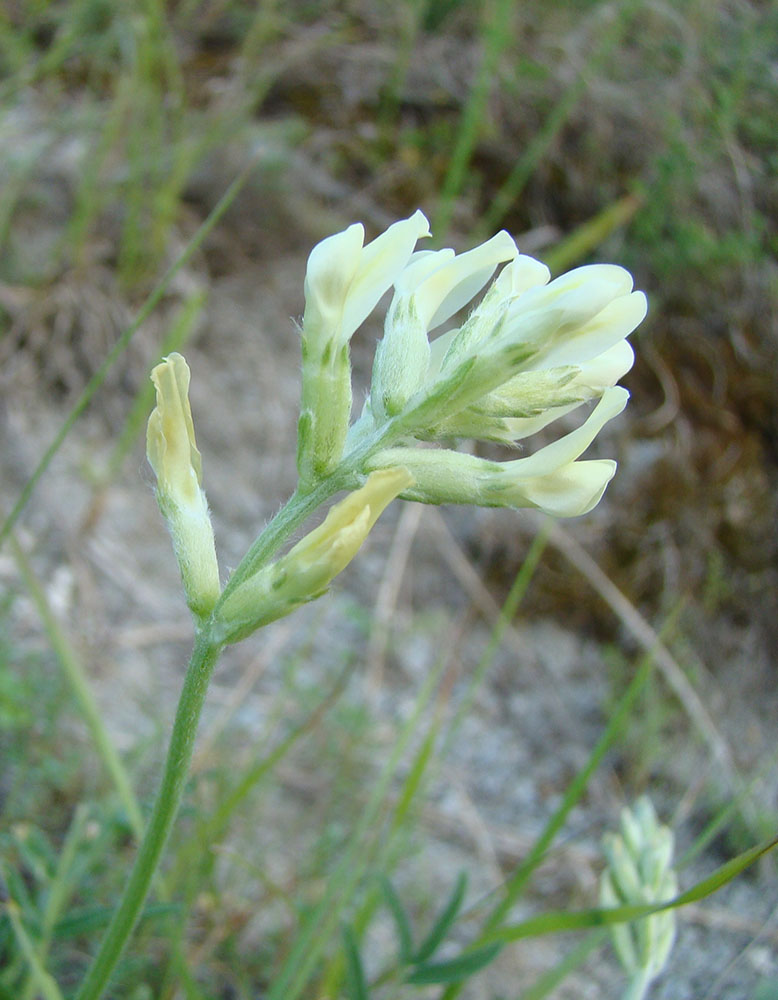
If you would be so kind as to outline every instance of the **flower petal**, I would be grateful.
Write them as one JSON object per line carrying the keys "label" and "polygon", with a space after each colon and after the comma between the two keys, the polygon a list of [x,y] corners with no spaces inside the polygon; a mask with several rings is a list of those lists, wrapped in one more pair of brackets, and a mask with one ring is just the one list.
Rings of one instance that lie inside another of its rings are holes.
{"label": "flower petal", "polygon": [[418,239],[429,235],[429,226],[424,214],[418,211],[410,218],[395,223],[367,246],[363,246],[365,228],[358,223],[320,242],[309,255],[305,281],[306,308],[303,325],[306,330],[311,331],[321,350],[335,338],[340,346],[345,344],[374,308],[383,294],[390,288],[408,262]]}
{"label": "flower petal", "polygon": [[340,327],[349,289],[358,269],[364,241],[364,227],[359,222],[323,240],[313,248],[308,258],[304,287],[306,303],[304,325],[322,324],[329,334]]}
{"label": "flower petal", "polygon": [[547,350],[542,350],[532,361],[531,368],[550,367],[573,364],[580,365],[604,354],[629,335],[644,320],[647,310],[646,296],[641,292],[634,292],[615,299],[589,320],[568,336],[553,339]]}
{"label": "flower petal", "polygon": [[574,517],[587,513],[597,505],[616,470],[616,461],[605,460],[577,461],[569,463],[549,474],[531,478],[520,478],[502,494],[506,499],[510,496],[513,506],[534,506],[553,516],[562,517]]}
{"label": "flower petal", "polygon": [[630,394],[622,387],[616,386],[606,390],[598,404],[583,425],[560,439],[548,445],[529,457],[505,463],[501,467],[511,474],[522,478],[546,475],[577,459],[588,447],[605,424],[624,410]]}
{"label": "flower petal", "polygon": [[[481,289],[491,277],[499,263],[513,259],[518,253],[515,243],[507,232],[501,231],[489,240],[467,252],[452,257],[446,250],[447,258],[435,270],[431,270],[429,261],[423,260],[414,265],[413,277],[417,283],[412,290],[418,313],[427,330],[431,330],[445,321],[471,300]],[[420,270],[425,276],[421,277]]]}
{"label": "flower petal", "polygon": [[344,313],[342,337],[348,340],[372,311],[385,292],[391,287],[409,260],[418,239],[430,236],[429,223],[421,210],[409,218],[395,223],[363,249],[357,272],[348,290],[348,295]]}

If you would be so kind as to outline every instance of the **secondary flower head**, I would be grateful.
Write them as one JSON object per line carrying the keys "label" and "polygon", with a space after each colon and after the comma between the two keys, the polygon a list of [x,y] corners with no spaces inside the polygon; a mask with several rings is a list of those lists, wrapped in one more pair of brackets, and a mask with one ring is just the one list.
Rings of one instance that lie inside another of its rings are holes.
{"label": "secondary flower head", "polygon": [[[621,814],[620,832],[603,837],[603,848],[608,861],[602,876],[600,898],[603,905],[608,907],[669,902],[678,892],[677,878],[672,863],[674,840],[671,830],[659,822],[650,799],[643,796],[632,810],[625,808]],[[660,973],[666,964],[675,939],[676,920],[674,910],[664,910],[628,924],[615,924],[610,927],[613,944],[622,965],[630,976],[639,978],[646,986]]]}
{"label": "secondary flower head", "polygon": [[170,528],[189,605],[198,617],[210,613],[220,593],[219,576],[212,529],[205,495],[201,487],[201,457],[196,445],[188,393],[191,371],[182,355],[173,353],[151,371],[151,378],[156,390],[156,406],[149,419],[147,429],[147,456],[157,478],[157,499]]}
{"label": "secondary flower head", "polygon": [[371,474],[364,485],[331,508],[322,524],[308,534],[277,562],[261,569],[227,597],[217,615],[217,628],[222,641],[234,642],[260,627],[288,614],[297,607],[322,595],[334,577],[343,571],[357,553],[381,513],[398,494],[411,486],[413,478],[405,468],[390,468]]}

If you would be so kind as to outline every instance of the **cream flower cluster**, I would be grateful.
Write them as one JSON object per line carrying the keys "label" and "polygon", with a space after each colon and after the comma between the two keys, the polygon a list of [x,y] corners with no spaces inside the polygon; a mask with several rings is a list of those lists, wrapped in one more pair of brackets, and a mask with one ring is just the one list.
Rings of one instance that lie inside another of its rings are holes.
{"label": "cream flower cluster", "polygon": [[[190,373],[183,356],[173,353],[151,372],[158,401],[148,423],[147,451],[157,477],[157,497],[169,524],[190,608],[202,624],[208,618],[220,642],[232,642],[321,594],[356,553],[381,512],[397,496],[424,502],[538,508],[561,517],[584,514],[598,502],[617,467],[612,460],[580,460],[602,427],[625,407],[629,394],[615,383],[631,366],[634,354],[625,340],[646,314],[645,295],[633,291],[630,273],[611,264],[581,267],[552,281],[545,265],[521,253],[505,231],[468,252],[416,249],[418,240],[430,235],[427,219],[418,211],[365,245],[360,223],[319,243],[310,254],[305,281],[305,308],[302,325],[302,395],[297,454],[300,483],[290,503],[310,510],[339,491],[351,491],[329,514],[324,523],[273,564],[254,560],[222,590],[188,397]],[[589,400],[597,403],[578,428],[524,457],[498,463],[454,450],[446,445],[458,437],[515,445]],[[350,339],[390,289],[394,289],[375,357],[370,393],[360,418],[352,424]],[[464,322],[431,337],[483,292]]]}
{"label": "cream flower cluster", "polygon": [[[595,507],[617,467],[612,460],[579,460],[601,428],[625,408],[629,393],[615,384],[631,367],[634,355],[626,339],[646,315],[646,300],[624,268],[605,264],[580,267],[552,281],[546,265],[521,253],[506,231],[467,252],[415,250],[416,240],[430,234],[426,218],[418,211],[364,247],[362,226],[353,226],[319,244],[310,255],[305,283],[306,305],[303,321],[303,384],[298,456],[302,488],[346,462],[361,464],[361,472],[404,466],[415,481],[401,496],[425,502],[539,508],[558,516],[579,516]],[[584,403],[597,400],[597,404],[582,426],[526,457],[497,463],[446,448],[427,449],[418,443],[466,438],[516,444]],[[377,347],[370,394],[360,419],[349,429],[352,401],[348,347],[351,336],[393,286],[383,337]],[[464,322],[432,339],[429,335],[451,319],[485,288],[502,264],[502,269]]]}

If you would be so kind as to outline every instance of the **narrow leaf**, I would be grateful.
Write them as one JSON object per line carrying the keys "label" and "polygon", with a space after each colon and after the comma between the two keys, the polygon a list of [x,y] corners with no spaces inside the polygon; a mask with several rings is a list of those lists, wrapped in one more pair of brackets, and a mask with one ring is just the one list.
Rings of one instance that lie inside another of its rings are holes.
{"label": "narrow leaf", "polygon": [[468,978],[486,966],[494,959],[501,949],[502,945],[498,943],[466,952],[449,961],[419,965],[406,979],[406,983],[414,985],[456,983]]}
{"label": "narrow leaf", "polygon": [[[58,939],[66,939],[103,928],[108,924],[113,913],[113,907],[101,906],[78,910],[63,918],[56,923],[53,929],[53,936]],[[142,924],[157,918],[161,918],[171,915],[180,915],[182,910],[181,903],[158,903],[146,906],[141,918]]]}
{"label": "narrow leaf", "polygon": [[778,837],[766,843],[756,846],[732,859],[690,889],[664,903],[628,905],[610,908],[596,908],[580,911],[552,911],[513,925],[509,925],[484,935],[481,940],[505,943],[532,936],[633,921],[660,912],[696,902],[710,895],[725,885],[778,844]]}
{"label": "narrow leaf", "polygon": [[412,961],[411,956],[413,952],[413,936],[407,911],[395,890],[388,876],[382,875],[378,881],[385,901],[395,924],[398,936],[400,962],[404,965],[408,964]]}
{"label": "narrow leaf", "polygon": [[351,927],[347,925],[342,925],[342,934],[347,967],[346,976],[349,1000],[368,1000],[368,990],[358,945],[355,935]]}
{"label": "narrow leaf", "polygon": [[449,929],[456,917],[462,905],[467,885],[467,876],[465,872],[461,872],[458,877],[456,883],[447,903],[430,931],[419,947],[412,959],[414,963],[422,963],[432,956],[444,939]]}

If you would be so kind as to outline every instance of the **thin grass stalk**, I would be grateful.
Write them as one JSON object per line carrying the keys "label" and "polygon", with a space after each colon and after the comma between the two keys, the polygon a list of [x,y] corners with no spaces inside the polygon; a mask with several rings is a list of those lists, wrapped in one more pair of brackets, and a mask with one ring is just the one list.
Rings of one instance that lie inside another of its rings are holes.
{"label": "thin grass stalk", "polygon": [[314,968],[337,926],[344,907],[350,899],[356,886],[364,875],[370,847],[370,835],[375,826],[397,768],[425,709],[437,686],[445,666],[445,660],[430,674],[420,692],[412,713],[399,735],[389,759],[376,783],[358,824],[351,836],[340,862],[328,880],[324,895],[304,925],[278,975],[269,990],[267,1000],[296,1000],[309,981]]}
{"label": "thin grass stalk", "polygon": [[526,594],[547,544],[550,530],[546,521],[541,527],[532,542],[525,558],[516,575],[490,635],[486,648],[481,656],[446,734],[442,755],[446,755],[471,707],[474,699],[493,662],[506,631],[515,617],[519,607]]}
{"label": "thin grass stalk", "polygon": [[592,47],[590,54],[573,82],[563,93],[547,117],[540,131],[534,136],[481,217],[478,233],[492,232],[496,230],[517,200],[585,92],[588,74],[598,67],[599,63],[610,54],[621,39],[628,16],[636,6],[637,0],[626,0],[614,17],[613,23],[601,33],[599,42]]}
{"label": "thin grass stalk", "polygon": [[[71,876],[75,858],[84,836],[84,830],[88,816],[88,809],[83,803],[76,807],[75,813],[60,853],[55,873],[48,887],[46,902],[41,922],[40,937],[36,950],[37,957],[42,966],[45,963],[51,943],[55,925],[66,906],[72,890]],[[34,993],[40,987],[31,969],[27,981],[22,990],[22,1000],[32,1000]]]}
{"label": "thin grass stalk", "polygon": [[[2,905],[0,912],[4,912],[8,919],[20,951],[26,961],[31,975],[44,1000],[65,1000],[53,978],[44,967],[36,951],[35,945],[27,932],[22,921],[19,908],[15,901],[8,898]],[[1,866],[0,868],[0,878],[7,882]]]}
{"label": "thin grass stalk", "polygon": [[425,0],[411,0],[411,2],[396,5],[394,12],[400,21],[399,38],[393,50],[394,63],[378,110],[377,121],[379,132],[383,140],[387,144],[395,139],[397,122],[402,99],[402,93],[410,66],[412,53],[418,36],[426,4]]}
{"label": "thin grass stalk", "polygon": [[175,276],[189,261],[233,202],[260,161],[257,156],[233,182],[202,224],[181,254],[147,298],[136,318],[123,332],[101,366],[89,381],[78,399],[64,420],[55,438],[46,450],[32,474],[22,489],[16,503],[0,528],[0,547],[15,525],[36,487],[38,482],[59,450],[67,436],[102,384],[112,366],[125,351],[136,332],[149,317],[167,292]]}
{"label": "thin grass stalk", "polygon": [[[440,719],[436,717],[431,724],[402,786],[389,829],[382,838],[381,846],[374,861],[374,868],[384,874],[391,872],[399,857],[397,842],[411,807],[419,790],[428,765],[432,759],[436,741],[440,731]],[[325,971],[317,988],[317,993],[322,996],[338,996],[341,989],[346,967],[342,951],[334,956]],[[382,899],[382,895],[377,887],[369,891],[366,897],[350,924],[358,941],[368,927],[371,918]],[[380,977],[382,983],[392,976],[384,974]]]}
{"label": "thin grass stalk", "polygon": [[139,842],[143,835],[145,824],[126,770],[111,739],[82,662],[53,613],[47,597],[21,545],[12,532],[10,536],[11,551],[22,578],[35,606],[44,629],[87,726],[94,746],[119,796],[134,834]]}
{"label": "thin grass stalk", "polygon": [[175,718],[163,775],[146,832],[121,899],[94,958],[76,995],[76,1000],[100,1000],[129,937],[141,915],[152,880],[171,830],[182,799],[199,719],[210,679],[221,650],[212,643],[206,632],[197,637],[184,682]]}
{"label": "thin grass stalk", "polygon": [[[445,739],[438,753],[433,753],[440,730],[440,720],[436,718],[431,725],[405,781],[395,809],[392,824],[376,863],[379,870],[385,872],[394,866],[389,864],[397,833],[406,819],[427,775],[428,764],[445,757],[467,712],[491,665],[507,628],[515,616],[528,588],[546,545],[547,535],[542,529],[536,536],[519,570],[492,630],[486,649],[477,666],[455,716],[447,730]],[[323,979],[319,992],[323,995],[336,995],[342,981],[343,964],[338,955],[331,963]],[[367,927],[367,920],[380,899],[380,892],[372,892],[353,922],[358,933]],[[381,973],[379,979],[382,984],[395,978],[401,970],[394,968]]]}
{"label": "thin grass stalk", "polygon": [[120,78],[117,84],[116,93],[107,114],[95,149],[85,158],[80,183],[74,198],[74,207],[64,233],[55,251],[55,258],[60,259],[65,253],[78,264],[83,264],[86,257],[86,247],[91,227],[101,208],[101,186],[99,182],[100,172],[111,150],[115,145],[125,126],[125,120],[134,99],[134,90],[131,79]]}
{"label": "thin grass stalk", "polygon": [[[612,714],[605,731],[598,741],[587,762],[575,777],[566,790],[561,803],[550,818],[525,860],[516,869],[502,888],[502,898],[494,907],[484,922],[482,929],[470,947],[476,949],[490,942],[490,933],[498,928],[525,888],[532,874],[541,862],[573,808],[585,790],[589,780],[599,766],[605,754],[621,731],[639,695],[653,670],[653,659],[649,655],[644,657],[638,670]],[[462,984],[453,984],[445,989],[441,995],[441,1000],[452,1000],[461,993]]]}
{"label": "thin grass stalk", "polygon": [[[774,768],[778,759],[778,749],[763,762],[753,779],[744,785],[736,796],[725,803],[704,827],[700,833],[675,864],[676,870],[680,871],[689,865],[722,830],[733,817],[742,812],[743,801],[751,801],[753,791]],[[772,817],[769,817],[759,833],[762,837],[768,837],[772,830]]]}
{"label": "thin grass stalk", "polygon": [[578,227],[543,257],[552,274],[557,274],[578,263],[604,242],[612,233],[626,225],[635,215],[644,202],[644,195],[636,193],[631,193],[615,200],[599,212],[592,218]]}
{"label": "thin grass stalk", "polygon": [[498,60],[511,38],[509,23],[514,0],[484,0],[481,32],[483,55],[481,66],[461,116],[456,142],[450,158],[449,167],[443,182],[439,199],[433,219],[432,228],[439,238],[443,237],[449,228],[454,210],[454,204],[462,189],[470,162],[481,130]]}

